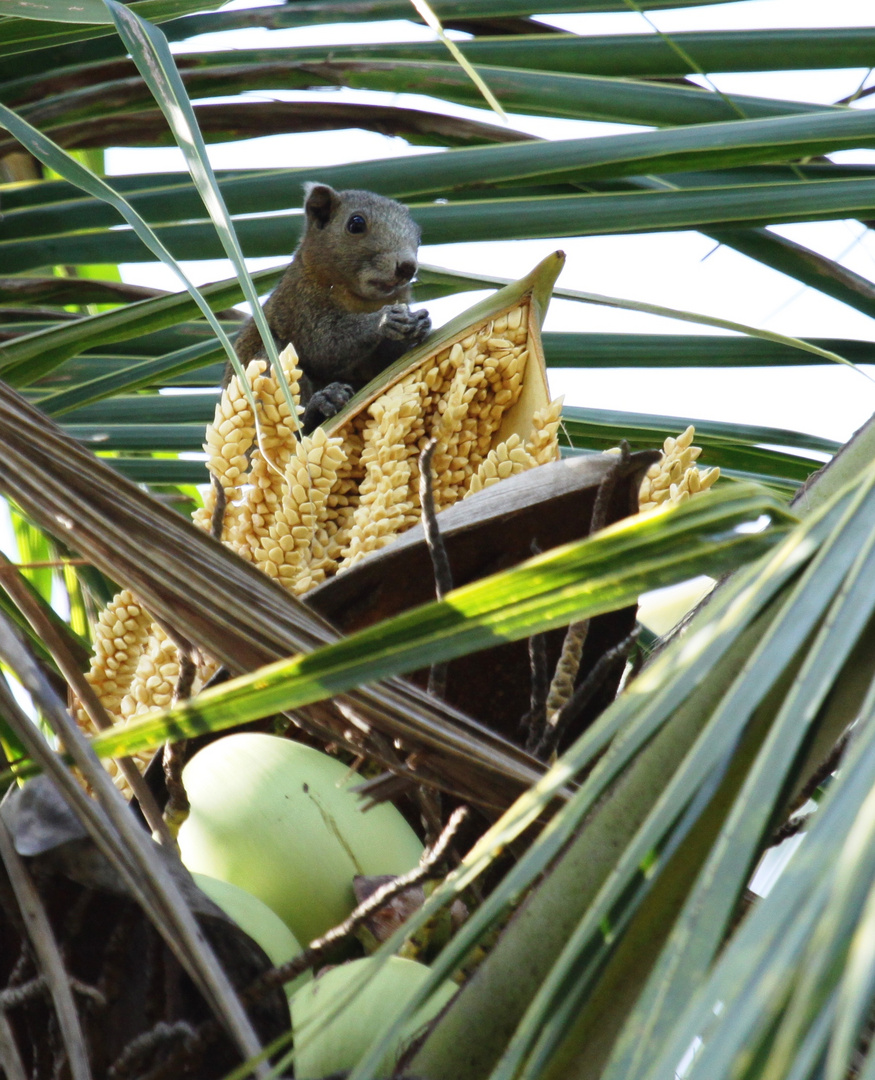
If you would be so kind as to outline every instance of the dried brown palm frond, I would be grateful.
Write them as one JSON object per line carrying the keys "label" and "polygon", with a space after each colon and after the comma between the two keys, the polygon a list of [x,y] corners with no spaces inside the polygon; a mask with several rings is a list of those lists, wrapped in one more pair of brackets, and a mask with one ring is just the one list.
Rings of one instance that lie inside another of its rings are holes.
{"label": "dried brown palm frond", "polygon": [[[7,386],[0,385],[0,430],[6,457],[0,488],[35,521],[94,563],[100,570],[135,593],[185,650],[204,649],[237,675],[290,654],[311,650],[336,638],[333,628],[297,599],[187,521],[166,508],[73,441]],[[541,766],[527,754],[463,714],[431,698],[401,679],[389,681],[301,709],[300,722],[321,736],[352,743],[394,770],[398,761],[388,759],[383,739],[370,737],[371,732],[402,741],[408,751],[418,751],[422,770],[417,778],[449,788],[476,802],[504,806],[540,775]]]}

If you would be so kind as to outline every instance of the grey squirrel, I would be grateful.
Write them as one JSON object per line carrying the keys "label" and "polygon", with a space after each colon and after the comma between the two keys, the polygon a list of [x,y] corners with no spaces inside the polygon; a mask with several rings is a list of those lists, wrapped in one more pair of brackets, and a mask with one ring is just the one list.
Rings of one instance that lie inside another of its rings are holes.
{"label": "grey squirrel", "polygon": [[[306,183],[305,188],[305,231],[289,266],[263,308],[279,351],[293,343],[303,375],[301,382],[302,426],[306,434],[344,406],[354,393],[429,334],[431,323],[427,310],[410,311],[411,282],[416,273],[420,230],[406,207],[396,201],[364,190],[336,191],[324,184]],[[244,366],[252,359],[266,354],[254,321],[249,319],[235,339],[235,351]]]}

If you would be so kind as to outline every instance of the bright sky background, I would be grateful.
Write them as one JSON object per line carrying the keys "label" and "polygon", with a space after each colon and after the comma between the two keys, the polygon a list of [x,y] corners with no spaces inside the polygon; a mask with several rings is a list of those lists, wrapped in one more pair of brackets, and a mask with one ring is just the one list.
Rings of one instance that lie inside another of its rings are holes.
{"label": "bright sky background", "polygon": [[[563,248],[569,257],[559,285],[717,316],[791,335],[872,339],[872,320],[696,233],[686,232],[531,241],[423,246],[420,261],[472,272],[518,278],[553,249]],[[737,421],[801,429],[843,441],[875,411],[875,383],[846,368],[688,370],[672,379],[659,370],[557,371],[550,377],[554,394],[564,393],[568,404]],[[744,0],[738,3],[648,13],[649,20],[664,32],[707,29],[874,25],[875,9],[871,0]],[[271,137],[212,146],[211,155],[215,168],[315,166],[433,151],[409,147],[402,139],[355,131]],[[723,91],[827,103],[845,97],[874,76],[862,68],[838,71],[712,75],[712,82]],[[280,31],[248,30],[234,34],[234,47],[293,47],[323,43],[370,40],[432,40],[430,30],[403,21],[362,26],[357,24]],[[857,221],[780,226],[775,231],[841,262],[866,278],[875,278],[875,238]],[[547,320],[547,330],[709,333],[706,327],[564,301],[553,301]],[[583,34],[654,33],[644,18],[633,12],[543,18],[545,22]],[[107,153],[108,173],[183,169],[181,154],[174,149],[117,149]],[[627,126],[510,116],[512,126],[546,137],[579,137],[634,130]],[[496,121],[492,114],[419,96],[328,90],[334,100],[385,102]],[[179,285],[166,269],[139,264],[124,267],[125,279],[175,289]],[[477,293],[428,304],[436,325],[476,301]],[[198,283],[231,276],[230,264],[214,261],[186,264]],[[290,100],[312,99],[307,93],[258,91],[249,99]],[[207,51],[218,39],[206,35],[178,46],[175,51]],[[873,150],[832,155],[835,160],[875,163]],[[251,260],[251,270],[278,263],[282,260]],[[875,98],[864,98],[857,107],[875,107]]]}

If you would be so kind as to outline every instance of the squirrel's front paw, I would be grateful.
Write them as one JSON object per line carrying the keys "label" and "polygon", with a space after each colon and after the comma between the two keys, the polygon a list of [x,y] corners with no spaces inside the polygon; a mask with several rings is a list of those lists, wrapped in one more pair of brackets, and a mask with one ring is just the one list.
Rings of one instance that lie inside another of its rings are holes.
{"label": "squirrel's front paw", "polygon": [[412,313],[414,321],[414,327],[410,339],[411,346],[421,344],[426,338],[431,330],[431,320],[427,310],[419,310]]}
{"label": "squirrel's front paw", "polygon": [[305,407],[301,420],[302,429],[304,434],[310,434],[321,424],[338,413],[354,395],[354,390],[351,385],[339,382],[333,382],[313,394]]}
{"label": "squirrel's front paw", "polygon": [[431,329],[431,322],[427,311],[422,310],[414,312],[405,304],[398,304],[385,307],[382,312],[380,327],[384,336],[391,339],[407,342],[409,346],[417,345],[423,341]]}

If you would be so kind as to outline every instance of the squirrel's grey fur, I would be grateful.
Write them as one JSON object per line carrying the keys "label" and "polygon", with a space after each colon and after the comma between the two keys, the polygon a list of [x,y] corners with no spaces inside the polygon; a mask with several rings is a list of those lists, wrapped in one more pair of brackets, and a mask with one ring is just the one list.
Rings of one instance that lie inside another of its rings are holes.
{"label": "squirrel's grey fur", "polygon": [[[410,311],[411,281],[416,273],[420,230],[403,204],[364,190],[336,191],[324,184],[305,184],[305,232],[283,277],[263,307],[278,350],[294,344],[302,373],[301,400],[306,407],[302,423],[306,433],[340,409],[351,396],[401,355],[424,340],[432,326],[427,311]],[[250,318],[235,340],[235,350],[244,367],[254,357],[266,355],[257,328]]]}

